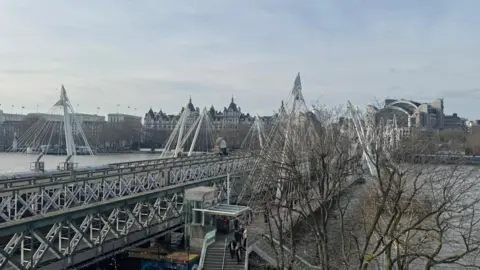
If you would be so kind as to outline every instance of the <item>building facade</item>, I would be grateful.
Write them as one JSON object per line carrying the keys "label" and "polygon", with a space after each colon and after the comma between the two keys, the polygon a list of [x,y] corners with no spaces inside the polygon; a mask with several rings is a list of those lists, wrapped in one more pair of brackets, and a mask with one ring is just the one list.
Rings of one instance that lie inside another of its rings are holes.
{"label": "building facade", "polygon": [[[0,151],[5,151],[12,148],[14,139],[20,140],[20,143],[29,144],[33,144],[34,142],[29,142],[27,138],[21,139],[23,135],[29,137],[28,133],[36,132],[46,134],[36,134],[36,138],[43,137],[56,142],[58,137],[64,137],[63,132],[63,115],[54,114],[32,113],[26,115],[18,114],[5,114],[0,109]],[[103,129],[105,122],[105,117],[96,115],[84,114],[72,114],[72,131],[75,137],[79,135],[80,131],[77,124],[81,125],[84,132],[88,140],[93,140],[98,139]],[[37,131],[29,130],[39,121],[45,121],[45,128],[41,129],[39,127]],[[22,145],[18,145],[18,147],[23,147]]]}
{"label": "building facade", "polygon": [[[238,147],[242,143],[242,139],[246,136],[250,127],[253,122],[253,118],[248,113],[244,114],[235,102],[233,96],[232,98],[230,104],[222,110],[216,110],[212,104],[209,110],[209,116],[216,131],[218,137],[222,137],[226,139],[228,144],[233,147]],[[180,114],[186,109],[190,111],[190,115],[187,119],[186,126],[191,126],[200,115],[200,108],[193,105],[191,98],[190,99],[186,106],[182,108],[179,114],[165,114],[161,109],[159,112],[155,112],[151,109],[145,114],[144,121],[144,137],[143,141],[147,144],[152,144],[158,147],[162,147],[164,143],[168,138],[180,119]]]}
{"label": "building facade", "polygon": [[401,137],[410,135],[413,129],[422,131],[435,132],[446,130],[460,130],[466,132],[468,131],[467,123],[467,119],[459,117],[456,112],[451,115],[445,115],[444,110],[444,103],[443,99],[437,99],[430,103],[424,103],[415,101],[400,99],[386,99],[383,108],[378,108],[371,105],[367,106],[367,112],[371,113],[374,115],[376,123],[381,122],[386,125],[391,124],[394,117],[397,124],[397,132],[399,132]]}
{"label": "building facade", "polygon": [[20,136],[23,129],[25,116],[27,115],[17,114],[11,114],[5,113],[0,109],[0,151],[5,151],[9,148],[12,147],[15,136]]}
{"label": "building facade", "polygon": [[375,114],[375,121],[384,121],[386,125],[388,121],[391,121],[395,116],[399,128],[412,128],[414,127],[424,129],[433,129],[440,130],[444,128],[444,110],[443,99],[438,99],[430,103],[423,103],[409,100],[399,99],[386,99],[383,108],[378,108],[374,106],[370,105],[367,107],[367,111]]}
{"label": "building facade", "polygon": [[110,113],[112,114],[108,114],[108,121],[105,125],[104,131],[103,131],[101,136],[100,136],[106,152],[113,152],[121,150],[128,150],[139,147],[142,131],[142,118],[138,116],[133,115],[114,113]]}

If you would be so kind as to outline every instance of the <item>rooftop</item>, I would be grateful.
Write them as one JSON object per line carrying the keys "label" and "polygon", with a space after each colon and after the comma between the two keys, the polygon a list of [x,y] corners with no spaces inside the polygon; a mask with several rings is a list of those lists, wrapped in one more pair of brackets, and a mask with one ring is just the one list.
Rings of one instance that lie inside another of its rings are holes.
{"label": "rooftop", "polygon": [[217,204],[205,209],[193,209],[196,211],[213,214],[227,216],[238,216],[250,210],[250,208],[246,206],[237,205]]}

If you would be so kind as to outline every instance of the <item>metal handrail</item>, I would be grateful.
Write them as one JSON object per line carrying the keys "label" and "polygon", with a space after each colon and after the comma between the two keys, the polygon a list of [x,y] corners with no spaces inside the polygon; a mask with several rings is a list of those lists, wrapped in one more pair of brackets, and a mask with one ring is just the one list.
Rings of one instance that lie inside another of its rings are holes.
{"label": "metal handrail", "polygon": [[206,233],[203,241],[201,255],[199,262],[199,265],[198,270],[202,270],[203,268],[204,263],[207,250],[207,249],[211,244],[215,242],[216,231],[218,230],[214,229],[213,230]]}
{"label": "metal handrail", "polygon": [[227,246],[227,239],[229,238],[225,238],[224,249],[223,259],[222,264],[222,270],[224,269],[225,261]]}
{"label": "metal handrail", "polygon": [[[297,254],[295,254],[295,259],[299,260],[303,264],[311,269],[321,269],[323,268],[319,266],[315,266],[311,264],[303,258]],[[268,235],[264,234],[263,237],[268,238],[274,242],[275,244],[279,246],[286,251],[290,253],[292,253],[292,251],[284,245],[280,245],[280,242],[274,238],[273,238]]]}

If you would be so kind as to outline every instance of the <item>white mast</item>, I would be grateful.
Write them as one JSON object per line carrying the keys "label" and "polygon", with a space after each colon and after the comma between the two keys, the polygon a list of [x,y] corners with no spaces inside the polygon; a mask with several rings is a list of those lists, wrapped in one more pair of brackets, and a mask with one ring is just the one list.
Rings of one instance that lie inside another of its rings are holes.
{"label": "white mast", "polygon": [[72,123],[71,120],[69,110],[70,103],[67,96],[66,91],[63,85],[62,85],[61,89],[61,93],[59,102],[56,104],[63,107],[64,134],[65,132],[66,148],[67,154],[68,156],[75,155],[76,155],[76,150],[75,143],[73,137]]}

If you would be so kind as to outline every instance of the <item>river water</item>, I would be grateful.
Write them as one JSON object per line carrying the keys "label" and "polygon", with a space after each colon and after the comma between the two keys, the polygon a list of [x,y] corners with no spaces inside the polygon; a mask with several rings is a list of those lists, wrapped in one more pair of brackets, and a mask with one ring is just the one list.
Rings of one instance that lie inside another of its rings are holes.
{"label": "river water", "polygon": [[[132,161],[138,160],[153,159],[159,158],[160,153],[146,153],[139,152],[137,153],[107,154],[91,156],[74,156],[74,162],[78,163],[78,166],[88,166],[101,165],[110,163]],[[0,153],[0,174],[5,173],[28,171],[30,170],[30,163],[35,161],[38,156],[29,154],[19,153]],[[45,163],[45,170],[55,169],[60,162],[64,162],[67,156],[59,156],[47,155],[41,158]]]}

